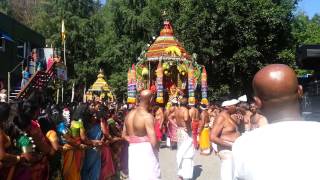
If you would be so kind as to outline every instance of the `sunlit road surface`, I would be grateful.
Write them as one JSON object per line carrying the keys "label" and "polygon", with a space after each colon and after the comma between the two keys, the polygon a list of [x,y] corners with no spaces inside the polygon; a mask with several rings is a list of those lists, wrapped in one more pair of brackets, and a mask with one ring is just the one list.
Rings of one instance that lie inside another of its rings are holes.
{"label": "sunlit road surface", "polygon": [[[199,151],[197,151],[197,152],[194,159],[195,160],[194,171],[194,175],[193,180],[220,180],[220,161],[218,157],[214,154],[207,156],[200,155]],[[162,148],[161,147],[159,156],[160,158],[160,163],[162,180],[176,180],[177,178],[177,173],[176,154],[176,150],[171,150],[168,148]]]}

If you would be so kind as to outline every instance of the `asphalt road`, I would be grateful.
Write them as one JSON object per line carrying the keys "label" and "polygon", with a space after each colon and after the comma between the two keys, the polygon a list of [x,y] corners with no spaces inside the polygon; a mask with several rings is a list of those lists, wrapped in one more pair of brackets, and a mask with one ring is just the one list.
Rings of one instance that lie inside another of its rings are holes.
{"label": "asphalt road", "polygon": [[[198,151],[197,153],[194,160],[195,162],[193,180],[220,180],[220,161],[218,157],[214,154],[207,156],[200,155]],[[160,155],[159,153],[161,172],[162,180],[176,180],[177,178],[176,150],[171,150],[167,148],[161,148],[160,151]]]}

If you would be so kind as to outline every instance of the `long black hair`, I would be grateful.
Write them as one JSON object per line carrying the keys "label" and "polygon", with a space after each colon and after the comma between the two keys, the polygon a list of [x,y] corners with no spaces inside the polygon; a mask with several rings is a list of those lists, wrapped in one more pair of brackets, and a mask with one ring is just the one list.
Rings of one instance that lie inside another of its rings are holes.
{"label": "long black hair", "polygon": [[8,104],[4,102],[0,102],[0,122],[2,126],[1,126],[2,128],[3,124],[6,124],[7,120],[8,120],[10,111],[10,107],[9,104]]}
{"label": "long black hair", "polygon": [[72,117],[72,120],[79,121],[81,119],[85,128],[87,128],[90,120],[90,117],[91,119],[93,114],[90,112],[89,105],[85,103],[81,103],[75,110]]}
{"label": "long black hair", "polygon": [[31,110],[30,109],[30,104],[28,103],[24,103],[24,101],[17,101],[10,104],[10,111],[8,119],[6,123],[4,124],[3,129],[8,136],[12,138],[16,138],[21,134],[22,134],[25,129],[31,124],[31,120],[30,115],[28,115]]}

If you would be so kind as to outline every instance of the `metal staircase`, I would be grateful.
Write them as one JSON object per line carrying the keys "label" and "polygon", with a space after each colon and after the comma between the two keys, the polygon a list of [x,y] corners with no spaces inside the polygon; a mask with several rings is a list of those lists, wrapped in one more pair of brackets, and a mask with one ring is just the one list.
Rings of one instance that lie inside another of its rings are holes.
{"label": "metal staircase", "polygon": [[9,95],[9,99],[11,100],[16,99],[17,95],[20,93],[21,89],[15,89],[11,91]]}
{"label": "metal staircase", "polygon": [[46,71],[38,71],[31,77],[26,85],[20,90],[13,90],[15,91],[11,92],[10,97],[16,97],[13,99],[17,99],[18,100],[28,98],[34,90],[38,90],[46,88],[52,79],[54,79],[55,75],[55,69],[56,63],[55,63]]}

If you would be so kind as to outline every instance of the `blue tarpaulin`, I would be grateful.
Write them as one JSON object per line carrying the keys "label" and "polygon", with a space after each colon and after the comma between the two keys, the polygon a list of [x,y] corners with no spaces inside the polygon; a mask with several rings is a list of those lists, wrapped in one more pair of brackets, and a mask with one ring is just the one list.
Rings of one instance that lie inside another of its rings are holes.
{"label": "blue tarpaulin", "polygon": [[4,39],[8,41],[14,42],[14,41],[10,36],[5,34],[1,32],[0,33],[1,39]]}

